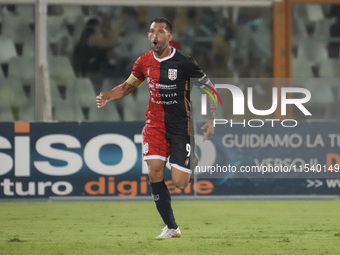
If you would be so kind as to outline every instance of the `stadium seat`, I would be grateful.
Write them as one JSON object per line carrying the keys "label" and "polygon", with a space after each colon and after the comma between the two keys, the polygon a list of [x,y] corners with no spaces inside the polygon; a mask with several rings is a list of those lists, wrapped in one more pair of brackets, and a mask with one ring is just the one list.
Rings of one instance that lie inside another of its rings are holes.
{"label": "stadium seat", "polygon": [[8,36],[1,35],[0,38],[0,64],[7,63],[12,58],[17,56],[17,52],[14,44],[12,40],[13,39],[8,38]]}
{"label": "stadium seat", "polygon": [[[32,40],[28,40],[23,43],[22,56],[28,57],[32,57],[32,59],[35,55],[35,41],[33,38]],[[49,51],[49,48],[48,49]]]}
{"label": "stadium seat", "polygon": [[103,81],[102,91],[105,92],[107,92],[113,89],[113,87],[118,85],[119,84],[123,83],[125,81],[122,79],[117,79],[105,78]]}
{"label": "stadium seat", "polygon": [[48,16],[47,19],[47,27],[48,33],[47,37],[48,45],[50,46],[51,50],[54,55],[60,55],[64,53],[63,51],[64,43],[69,40],[70,40],[70,36],[67,27],[64,17],[60,15],[56,16],[54,15],[52,16]]}
{"label": "stadium seat", "polygon": [[24,56],[13,57],[9,62],[8,71],[8,76],[11,77],[16,78],[20,80],[22,84],[28,85],[32,85],[34,83],[35,77],[35,72],[34,57]]}
{"label": "stadium seat", "polygon": [[23,105],[19,110],[19,121],[33,121],[34,119],[34,102],[32,101],[28,101],[27,104]]}
{"label": "stadium seat", "polygon": [[309,21],[313,22],[318,21],[324,18],[323,10],[322,9],[320,4],[305,4],[306,8],[307,14]]}
{"label": "stadium seat", "polygon": [[[28,91],[26,91],[25,90],[27,99],[25,103],[26,104],[21,105],[19,109],[19,116],[18,120],[21,121],[34,121],[35,117],[34,115],[35,103],[34,105],[35,99],[35,89],[34,82],[30,87]],[[27,89],[25,85],[23,85],[24,89],[28,90]]]}
{"label": "stadium seat", "polygon": [[32,19],[25,16],[20,16],[16,15],[14,16],[5,16],[3,17],[2,26],[2,33],[13,40],[12,41],[16,44],[22,44],[27,40],[31,40],[34,38],[34,34],[30,27],[30,24],[32,24]]}
{"label": "stadium seat", "polygon": [[315,27],[313,35],[314,37],[319,39],[321,41],[326,42],[324,43],[328,42],[331,35],[330,34],[330,29],[332,25],[336,22],[336,18],[333,17],[333,18],[318,20],[320,21],[315,22]]}
{"label": "stadium seat", "polygon": [[53,112],[53,119],[57,121],[82,121],[84,120],[84,116],[80,107],[76,104],[63,100],[53,100],[53,108],[52,106]]}
{"label": "stadium seat", "polygon": [[65,24],[65,21],[63,16],[58,16],[52,15],[54,16],[48,16],[47,18],[48,38],[48,43],[59,43],[61,39],[67,32]]}
{"label": "stadium seat", "polygon": [[298,5],[294,5],[292,9],[292,16],[296,19],[297,19],[301,20],[303,24],[306,24],[304,23],[309,22],[308,11],[307,13],[306,5],[300,5],[296,4]]}
{"label": "stadium seat", "polygon": [[59,88],[58,84],[52,79],[50,81],[50,86],[51,98],[52,102],[62,101],[66,101],[65,98],[63,98],[61,91]]}
{"label": "stadium seat", "polygon": [[74,79],[69,81],[68,85],[66,87],[66,96],[65,100],[70,101],[68,102],[72,101],[76,104],[81,108],[84,115],[85,120],[87,120],[91,117],[89,116],[91,107],[96,105],[95,102],[95,97],[96,97],[91,81],[87,78],[76,78]]}
{"label": "stadium seat", "polygon": [[320,63],[322,61],[328,58],[328,54],[325,41],[324,43],[314,38],[307,38],[303,40],[298,44],[298,52],[297,57],[304,60],[308,61],[311,65],[316,65]]}
{"label": "stadium seat", "polygon": [[145,101],[149,102],[148,101],[150,97],[150,96],[147,83],[148,82],[144,81],[139,88],[136,89],[136,96],[139,102],[140,101]]}
{"label": "stadium seat", "polygon": [[5,16],[3,19],[2,30],[4,36],[6,36],[12,40],[15,46],[18,55],[23,55],[32,57],[34,56],[35,46],[34,44],[35,40],[35,35],[33,31],[30,26],[34,25],[34,5],[16,5],[16,10],[17,14],[14,16]]}
{"label": "stadium seat", "polygon": [[[76,91],[76,86],[84,85],[76,79],[71,81],[65,85],[66,84],[60,84],[51,78],[50,82],[51,94],[52,103],[53,119],[59,121],[83,121],[88,119],[85,114],[84,110],[77,97],[79,95],[75,95]],[[92,102],[95,106],[95,100],[93,97]],[[76,83],[79,82],[79,84]]]}
{"label": "stadium seat", "polygon": [[[123,120],[128,121],[144,121],[145,119],[145,113],[147,109],[149,97],[145,98],[139,97],[134,96],[133,94],[130,94],[125,97],[116,101],[117,107],[120,111],[122,115]],[[140,89],[139,87],[137,90]]]}
{"label": "stadium seat", "polygon": [[73,6],[66,5],[68,6],[62,6],[63,11],[62,15],[64,20],[67,24],[74,24],[76,23],[78,19],[83,17],[83,13],[81,7],[76,5],[71,5]]}
{"label": "stadium seat", "polygon": [[9,106],[5,106],[1,105],[1,102],[0,104],[0,122],[11,122],[15,121],[14,116],[10,107]]}
{"label": "stadium seat", "polygon": [[70,79],[74,79],[75,75],[69,59],[65,56],[53,56],[49,58],[50,74],[51,79],[55,80],[58,84],[62,83],[66,85]]}
{"label": "stadium seat", "polygon": [[90,79],[86,78],[75,78],[74,80],[70,80],[70,82],[68,86],[68,92],[67,97],[71,97],[72,99],[77,101],[81,107],[89,107],[93,105],[95,105],[95,97],[96,97],[94,89]]}
{"label": "stadium seat", "polygon": [[27,103],[28,99],[25,95],[23,87],[20,82],[20,81],[14,78],[1,78],[0,81],[0,101],[3,109],[4,108],[5,109],[3,114],[3,118],[6,118],[7,120],[11,120],[9,112],[10,113],[11,113],[14,120],[18,120],[19,110],[20,108]]}
{"label": "stadium seat", "polygon": [[89,108],[89,120],[92,121],[121,121],[121,119],[118,112],[116,107],[115,102],[111,102],[101,109],[98,109],[95,104]]}
{"label": "stadium seat", "polygon": [[4,78],[6,76],[4,76],[2,68],[0,68],[0,78]]}
{"label": "stadium seat", "polygon": [[22,4],[18,4],[17,6],[16,4],[16,16],[23,17],[25,17],[25,20],[28,22],[34,22],[34,20],[35,8],[33,4],[31,5]]}
{"label": "stadium seat", "polygon": [[313,74],[310,63],[308,61],[301,59],[296,58],[292,58],[292,78],[308,78],[313,77]]}
{"label": "stadium seat", "polygon": [[340,66],[340,61],[337,59],[324,59],[320,64],[319,78],[334,78],[339,76]]}
{"label": "stadium seat", "polygon": [[18,79],[14,78],[1,78],[0,81],[0,100],[3,106],[4,105],[5,105],[9,107],[20,107],[25,104],[28,100],[28,99],[25,95],[25,93],[22,85]]}
{"label": "stadium seat", "polygon": [[123,110],[123,121],[133,121],[142,120],[143,115],[138,116],[137,117],[136,112],[134,112],[131,108],[127,107],[124,107]]}

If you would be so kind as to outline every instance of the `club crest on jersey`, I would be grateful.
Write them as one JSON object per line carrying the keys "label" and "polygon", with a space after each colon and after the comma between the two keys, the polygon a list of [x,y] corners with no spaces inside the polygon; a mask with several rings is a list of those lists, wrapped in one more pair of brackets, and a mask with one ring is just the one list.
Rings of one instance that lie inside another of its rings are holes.
{"label": "club crest on jersey", "polygon": [[176,80],[177,76],[177,69],[168,69],[168,78],[173,81]]}

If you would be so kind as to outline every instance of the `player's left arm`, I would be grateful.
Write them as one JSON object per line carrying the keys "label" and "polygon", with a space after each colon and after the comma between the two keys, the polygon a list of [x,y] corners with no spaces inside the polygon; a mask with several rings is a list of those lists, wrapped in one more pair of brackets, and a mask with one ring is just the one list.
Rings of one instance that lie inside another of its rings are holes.
{"label": "player's left arm", "polygon": [[[209,115],[209,121],[202,126],[201,129],[203,130],[203,134],[204,136],[203,141],[211,139],[213,136],[215,131],[214,124],[214,119],[216,119],[217,111],[217,105],[215,104],[216,100],[216,96],[213,92],[213,96],[215,99],[215,103],[214,100],[210,97],[208,97]],[[198,65],[194,59],[190,58],[189,58],[187,63],[190,63],[186,66],[186,70],[189,75],[189,77],[201,77],[198,81],[197,85],[205,87],[205,85],[210,87],[214,89],[214,85]]]}
{"label": "player's left arm", "polygon": [[131,74],[129,78],[123,83],[115,87],[110,91],[106,93],[101,92],[96,98],[96,103],[98,108],[101,108],[105,106],[108,102],[116,100],[122,98],[131,93],[134,89],[139,87],[142,83],[143,82],[138,79],[132,74]]}
{"label": "player's left arm", "polygon": [[[203,134],[204,136],[203,141],[208,140],[210,140],[213,136],[215,131],[214,122],[215,118],[216,120],[217,112],[217,106],[211,97],[208,97],[209,116],[209,121],[204,124],[201,128],[203,130]],[[215,86],[209,81],[208,80],[208,84],[213,87]],[[216,95],[214,95],[215,99],[216,102]]]}

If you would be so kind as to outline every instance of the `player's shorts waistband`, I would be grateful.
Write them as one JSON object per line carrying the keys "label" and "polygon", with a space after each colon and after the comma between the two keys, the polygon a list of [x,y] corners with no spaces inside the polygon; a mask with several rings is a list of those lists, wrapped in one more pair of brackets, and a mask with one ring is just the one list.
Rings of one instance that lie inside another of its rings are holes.
{"label": "player's shorts waistband", "polygon": [[166,162],[168,161],[168,158],[163,156],[157,155],[146,155],[148,156],[144,156],[143,158],[146,162],[146,160],[154,159],[158,159],[162,160]]}

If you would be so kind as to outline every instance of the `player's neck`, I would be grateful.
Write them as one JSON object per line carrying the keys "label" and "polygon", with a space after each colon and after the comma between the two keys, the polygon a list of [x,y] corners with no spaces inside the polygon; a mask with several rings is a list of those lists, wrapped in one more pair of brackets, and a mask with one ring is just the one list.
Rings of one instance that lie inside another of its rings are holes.
{"label": "player's neck", "polygon": [[158,53],[154,52],[155,56],[160,59],[167,57],[171,55],[173,51],[173,48],[170,46],[168,46],[168,48],[167,46],[161,54],[156,54]]}

